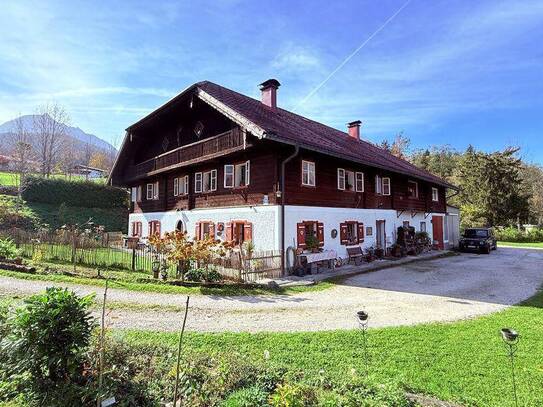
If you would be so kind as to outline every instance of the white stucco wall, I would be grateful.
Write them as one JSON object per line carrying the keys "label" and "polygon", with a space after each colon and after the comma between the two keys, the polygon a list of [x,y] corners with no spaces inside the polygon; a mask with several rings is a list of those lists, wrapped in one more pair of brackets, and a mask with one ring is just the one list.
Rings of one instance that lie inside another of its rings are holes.
{"label": "white stucco wall", "polygon": [[[139,213],[130,214],[129,219],[129,229],[132,223],[137,221],[142,222],[142,237],[148,237],[149,231],[148,226],[148,222],[157,220],[161,222],[161,233],[174,231],[178,221],[183,220],[184,228],[192,239],[194,236],[196,223],[200,221],[210,221],[216,223],[222,222],[225,223],[235,220],[241,220],[253,223],[253,240],[256,250],[278,250],[280,247],[279,239],[278,212],[280,207],[274,205],[262,206],[254,206],[227,208],[199,209],[187,211],[175,211],[161,212]],[[222,240],[226,239],[224,230],[221,234],[217,234],[217,238]]]}
{"label": "white stucco wall", "polygon": [[[376,220],[385,220],[386,241],[388,247],[396,241],[396,230],[407,220],[417,231],[421,231],[421,222],[425,222],[427,232],[432,239],[432,215],[444,216],[430,213],[426,218],[420,211],[413,216],[410,211],[405,211],[399,216],[397,210],[340,208],[300,206],[285,206],[285,241],[286,247],[297,247],[296,236],[296,224],[303,221],[318,221],[324,223],[325,249],[333,249],[342,257],[346,257],[346,246],[340,244],[339,225],[346,221],[356,221],[364,223],[365,227],[371,226],[373,230],[372,236],[366,236],[362,248],[376,247]],[[187,211],[176,211],[129,214],[129,228],[132,222],[138,221],[142,222],[142,233],[144,238],[148,236],[148,222],[155,220],[160,221],[162,233],[175,230],[178,221],[182,219],[185,229],[191,238],[194,237],[196,223],[202,221],[221,222],[225,223],[236,220],[243,220],[253,223],[253,240],[257,250],[280,250],[279,219],[280,206],[272,205],[253,206],[229,208],[199,209]],[[335,228],[338,232],[337,237],[331,238],[331,232]],[[224,230],[217,238],[225,240]]]}
{"label": "white stucco wall", "polygon": [[[430,214],[425,218],[424,214],[418,212],[413,217],[410,211],[406,211],[399,216],[397,210],[340,208],[297,206],[287,206],[285,211],[286,247],[292,246],[296,248],[296,224],[303,221],[318,221],[324,223],[325,249],[332,249],[336,251],[340,257],[346,257],[346,246],[340,244],[339,227],[340,223],[347,221],[356,221],[364,223],[365,227],[371,226],[373,230],[372,236],[365,236],[364,243],[360,245],[364,248],[372,246],[376,247],[376,220],[385,220],[385,229],[387,246],[392,245],[396,240],[397,228],[403,225],[403,221],[410,221],[410,226],[414,226],[417,232],[421,230],[420,222],[426,222],[426,231],[432,239],[432,216],[441,214]],[[338,231],[337,236],[332,239],[331,232],[334,228]]]}

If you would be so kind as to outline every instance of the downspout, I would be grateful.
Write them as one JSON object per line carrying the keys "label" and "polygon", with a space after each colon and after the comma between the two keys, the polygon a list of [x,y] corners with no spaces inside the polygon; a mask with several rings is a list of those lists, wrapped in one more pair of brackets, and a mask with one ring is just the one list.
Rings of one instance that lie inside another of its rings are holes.
{"label": "downspout", "polygon": [[281,197],[280,224],[281,254],[281,267],[282,275],[285,275],[285,258],[286,254],[285,249],[285,195],[286,197],[285,188],[285,168],[286,164],[298,155],[299,151],[299,145],[297,144],[293,146],[295,148],[293,153],[281,162],[281,178],[280,185]]}

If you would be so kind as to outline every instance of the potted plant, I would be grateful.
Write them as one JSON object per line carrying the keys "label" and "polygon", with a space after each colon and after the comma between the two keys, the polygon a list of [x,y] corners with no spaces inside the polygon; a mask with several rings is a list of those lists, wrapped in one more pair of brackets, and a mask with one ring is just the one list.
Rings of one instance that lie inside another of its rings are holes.
{"label": "potted plant", "polygon": [[390,249],[391,249],[391,255],[394,257],[401,257],[402,255],[402,247],[397,243],[396,243],[392,245]]}
{"label": "potted plant", "polygon": [[319,250],[319,240],[314,236],[308,236],[305,241],[307,250],[313,253],[317,253]]}

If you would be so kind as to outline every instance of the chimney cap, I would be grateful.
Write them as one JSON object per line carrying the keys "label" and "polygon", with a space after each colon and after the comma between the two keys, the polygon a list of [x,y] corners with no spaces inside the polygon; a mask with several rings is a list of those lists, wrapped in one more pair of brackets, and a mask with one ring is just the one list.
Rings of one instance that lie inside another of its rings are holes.
{"label": "chimney cap", "polygon": [[259,85],[261,90],[263,90],[272,87],[276,89],[281,85],[279,81],[277,79],[273,79],[273,78],[265,81]]}
{"label": "chimney cap", "polygon": [[362,122],[359,120],[355,120],[357,121],[350,122],[348,123],[348,127],[360,126]]}

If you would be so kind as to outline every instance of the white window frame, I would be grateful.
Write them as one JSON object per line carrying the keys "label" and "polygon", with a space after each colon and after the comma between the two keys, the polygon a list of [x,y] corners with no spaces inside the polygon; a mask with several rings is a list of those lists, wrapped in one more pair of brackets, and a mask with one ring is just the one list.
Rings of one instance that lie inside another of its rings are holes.
{"label": "white window frame", "polygon": [[410,183],[413,184],[415,184],[415,196],[408,196],[408,198],[416,199],[420,197],[419,196],[418,182],[412,180],[408,180],[408,187]]}
{"label": "white window frame", "polygon": [[173,181],[173,194],[174,196],[178,196],[179,194],[179,179],[177,176]]}
{"label": "white window frame", "polygon": [[153,183],[147,183],[146,186],[146,199],[149,200],[158,200],[159,198],[159,182],[157,181]]}
{"label": "white window frame", "polygon": [[435,202],[439,202],[439,192],[438,188],[432,187],[432,201]]}
{"label": "white window frame", "polygon": [[[228,165],[224,165],[224,188],[233,188],[235,183],[235,172],[234,168],[235,168],[233,164],[226,164]],[[227,181],[227,176],[231,176],[231,181],[229,184]]]}
{"label": "white window frame", "polygon": [[337,171],[337,186],[339,190],[345,190],[345,170],[342,168],[338,168]]}
{"label": "white window frame", "polygon": [[382,180],[381,176],[377,175],[375,177],[375,193],[381,195],[382,193]]}
{"label": "white window frame", "polygon": [[217,170],[215,169],[210,171],[209,170],[210,176],[210,186],[209,191],[216,191],[217,189]]}
{"label": "white window frame", "polygon": [[[364,173],[362,172],[356,172],[355,175],[355,191],[358,192],[364,192]],[[361,186],[359,189],[359,180],[361,182]],[[360,176],[360,180],[359,178]]]}
{"label": "white window frame", "polygon": [[[315,162],[310,161],[302,160],[302,175],[301,179],[303,187],[304,186],[309,186],[313,187],[316,186],[316,173],[315,175],[316,169]],[[307,173],[307,182],[304,182],[304,174]],[[307,165],[307,169],[303,167]],[[311,180],[311,176],[312,174],[312,178]]]}
{"label": "white window frame", "polygon": [[391,194],[391,181],[390,177],[383,177],[382,180],[382,195],[385,196],[390,196]]}
{"label": "white window frame", "polygon": [[195,174],[195,193],[202,193],[203,181],[203,174],[202,172],[198,172],[196,173]]}

